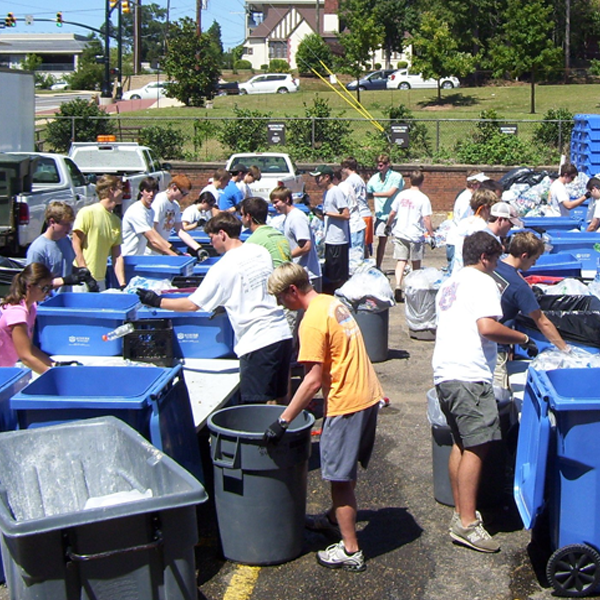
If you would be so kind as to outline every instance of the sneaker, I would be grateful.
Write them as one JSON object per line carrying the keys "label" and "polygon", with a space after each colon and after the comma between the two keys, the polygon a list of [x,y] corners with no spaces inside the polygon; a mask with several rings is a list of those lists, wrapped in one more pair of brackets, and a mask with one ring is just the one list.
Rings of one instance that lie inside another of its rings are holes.
{"label": "sneaker", "polygon": [[[448,530],[450,532],[456,523],[460,524],[460,516],[458,512],[454,511],[449,525]],[[476,517],[479,521],[483,522],[483,520],[480,511],[475,511]]]}
{"label": "sneaker", "polygon": [[450,531],[450,537],[457,542],[480,552],[492,553],[500,551],[500,546],[490,535],[484,528],[480,519],[478,519],[467,527],[463,527],[460,521],[454,523]]}
{"label": "sneaker", "polygon": [[401,303],[405,301],[404,300],[403,293],[401,288],[395,288],[394,293],[394,298],[397,303]]}
{"label": "sneaker", "polygon": [[338,524],[331,521],[326,512],[322,514],[314,515],[305,515],[305,528],[325,534],[333,534],[339,537],[341,537],[340,529]]}
{"label": "sneaker", "polygon": [[349,571],[360,572],[366,569],[363,553],[359,550],[351,554],[347,554],[342,540],[336,544],[330,546],[324,550],[317,552],[317,560],[319,564],[328,568],[341,568]]}

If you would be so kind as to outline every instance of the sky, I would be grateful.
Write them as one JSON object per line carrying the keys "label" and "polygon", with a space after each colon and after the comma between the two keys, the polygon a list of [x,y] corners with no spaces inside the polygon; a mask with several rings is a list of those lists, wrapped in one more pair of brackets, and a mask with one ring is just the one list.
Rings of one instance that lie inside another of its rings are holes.
{"label": "sky", "polygon": [[[76,0],[74,5],[70,4],[75,0],[52,0],[51,8],[41,0],[7,0],[2,3],[5,11],[2,18],[11,11],[18,20],[16,28],[0,29],[0,40],[3,33],[56,33],[60,32],[86,35],[90,32],[83,28],[66,24],[59,29],[54,21],[57,12],[62,11],[64,21],[78,22],[93,27],[99,28],[103,22],[105,11],[105,0]],[[202,29],[206,29],[216,20],[221,26],[222,41],[225,49],[232,48],[244,42],[244,0],[208,0],[208,8],[202,11]],[[196,0],[170,0],[170,20],[175,21],[186,16],[196,19]],[[145,0],[148,4],[153,2],[164,8],[168,7],[166,0]],[[33,25],[26,25],[23,19],[28,15],[33,16]],[[52,19],[52,22],[36,22],[36,18]]]}

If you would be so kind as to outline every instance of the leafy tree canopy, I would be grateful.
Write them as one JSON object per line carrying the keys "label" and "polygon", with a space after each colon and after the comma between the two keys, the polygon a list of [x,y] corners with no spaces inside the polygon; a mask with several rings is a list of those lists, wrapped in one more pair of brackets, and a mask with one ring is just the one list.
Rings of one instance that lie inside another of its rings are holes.
{"label": "leafy tree canopy", "polygon": [[313,75],[311,68],[315,69],[320,75],[326,75],[327,71],[321,64],[322,61],[327,67],[331,68],[333,61],[333,55],[331,49],[318,34],[313,33],[305,37],[300,43],[297,50],[296,58],[297,68],[301,74]]}

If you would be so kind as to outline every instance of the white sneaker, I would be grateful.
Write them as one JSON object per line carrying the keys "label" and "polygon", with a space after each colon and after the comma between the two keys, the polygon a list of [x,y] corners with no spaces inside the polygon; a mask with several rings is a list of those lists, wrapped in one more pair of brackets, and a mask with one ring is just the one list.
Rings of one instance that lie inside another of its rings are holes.
{"label": "white sneaker", "polygon": [[492,553],[500,551],[500,546],[483,527],[481,520],[478,519],[466,527],[463,527],[460,520],[453,525],[450,531],[451,538],[457,542],[468,547],[481,552]]}
{"label": "white sneaker", "polygon": [[347,554],[342,540],[336,544],[330,546],[324,550],[317,552],[317,560],[320,565],[333,569],[340,568],[350,571],[361,572],[366,569],[363,553],[359,550],[351,554]]}

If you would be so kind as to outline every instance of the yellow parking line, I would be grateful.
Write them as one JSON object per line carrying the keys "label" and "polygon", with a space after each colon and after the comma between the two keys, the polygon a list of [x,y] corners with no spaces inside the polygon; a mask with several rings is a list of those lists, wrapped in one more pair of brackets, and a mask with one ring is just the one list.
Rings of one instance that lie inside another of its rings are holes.
{"label": "yellow parking line", "polygon": [[230,583],[222,600],[248,600],[252,595],[261,567],[241,565],[237,565],[236,570],[233,575]]}

